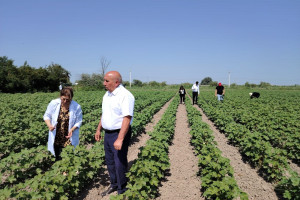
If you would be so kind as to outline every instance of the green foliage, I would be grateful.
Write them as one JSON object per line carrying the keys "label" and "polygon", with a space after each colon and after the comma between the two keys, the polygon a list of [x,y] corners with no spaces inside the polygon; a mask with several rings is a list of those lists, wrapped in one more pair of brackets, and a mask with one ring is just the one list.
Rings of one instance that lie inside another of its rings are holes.
{"label": "green foliage", "polygon": [[200,84],[201,85],[210,85],[212,82],[212,78],[210,77],[206,77],[203,79],[202,80]]}
{"label": "green foliage", "polygon": [[158,189],[160,182],[169,168],[169,162],[168,151],[169,145],[173,137],[175,121],[176,117],[176,113],[179,100],[177,95],[167,109],[159,123],[155,126],[154,130],[150,135],[151,139],[147,141],[146,146],[142,148],[138,156],[138,158],[131,168],[127,175],[129,182],[127,186],[128,190],[121,195],[111,197],[111,199],[134,199],[138,200],[143,199],[154,199],[158,193]]}
{"label": "green foliage", "polygon": [[158,87],[161,85],[157,82],[155,81],[151,81],[147,84],[151,87]]}
{"label": "green foliage", "polygon": [[79,87],[83,88],[81,89],[94,90],[99,90],[104,89],[103,82],[103,76],[100,74],[93,73],[92,75],[86,74],[81,74],[81,79],[77,81]]}
{"label": "green foliage", "polygon": [[52,64],[45,68],[41,68],[41,67],[37,69],[32,67],[25,62],[23,66],[17,67],[13,65],[13,61],[4,56],[5,57],[0,57],[0,92],[12,93],[21,92],[34,92],[41,91],[45,92],[50,91],[57,91],[60,83],[70,83],[70,73],[61,66],[57,64]]}
{"label": "green foliage", "polygon": [[142,87],[143,86],[143,82],[139,80],[135,79],[133,81],[133,86]]}
{"label": "green foliage", "polygon": [[[94,137],[95,131],[100,119],[101,113],[101,100],[104,92],[92,92],[76,92],[74,98],[81,106],[84,113],[83,123],[80,129],[80,145],[75,148],[71,146],[63,149],[62,156],[63,159],[52,165],[54,158],[46,149],[48,130],[42,119],[42,116],[49,102],[54,98],[58,97],[58,93],[12,94],[1,94],[0,103],[0,122],[1,138],[2,158],[0,166],[0,176],[2,181],[0,185],[0,199],[7,199],[11,198],[20,199],[68,199],[74,196],[90,181],[97,175],[104,165],[104,156],[103,143],[99,142],[95,143]],[[153,115],[175,94],[171,91],[133,91],[136,100],[135,107],[134,123],[132,124],[133,134],[135,136],[143,131],[146,124],[151,120]],[[165,155],[159,160],[169,159]],[[154,178],[150,184],[156,184]],[[157,155],[148,155],[153,158]],[[161,168],[166,169],[162,165]]]}
{"label": "green foliage", "polygon": [[246,88],[258,88],[256,87],[265,88],[270,88],[272,85],[270,83],[264,82],[260,82],[260,84],[259,85],[247,82],[244,84]]}
{"label": "green foliage", "polygon": [[52,164],[54,160],[53,156],[47,150],[45,146],[38,146],[40,147],[29,149],[25,149],[18,153],[11,153],[10,156],[1,160],[0,169],[0,179],[1,181],[0,188],[3,188],[5,186],[14,184],[18,182],[23,181],[34,176],[40,172],[40,171],[44,171],[48,169]]}
{"label": "green foliage", "polygon": [[271,86],[271,84],[266,82],[260,82],[259,87],[266,88]]}
{"label": "green foliage", "polygon": [[276,187],[275,190],[279,193],[284,195],[282,196],[286,199],[291,200],[299,200],[300,198],[300,178],[298,174],[294,172],[289,172],[291,173],[291,177],[284,177],[279,183]]}
{"label": "green foliage", "polygon": [[60,84],[63,83],[70,83],[70,72],[69,72],[62,67],[61,65],[52,63],[52,64],[47,67],[46,69],[49,73],[49,75],[46,80],[47,80],[48,85],[48,89],[51,91],[57,91]]}
{"label": "green foliage", "polygon": [[257,99],[250,99],[247,95],[248,91],[242,90],[233,90],[227,93],[225,103],[219,104],[211,95],[207,95],[207,91],[202,92],[200,100],[200,104],[204,111],[220,130],[224,131],[224,134],[229,138],[232,143],[238,147],[240,151],[248,160],[252,165],[259,169],[261,175],[267,180],[276,184],[279,182],[278,186],[278,193],[288,199],[299,199],[295,191],[299,194],[299,190],[294,189],[295,182],[299,182],[299,176],[286,177],[286,173],[289,169],[287,157],[299,163],[299,152],[300,145],[299,134],[299,114],[300,108],[297,99],[300,98],[299,94],[292,91],[287,91],[278,93],[277,91],[265,91],[261,92],[261,98]]}
{"label": "green foliage", "polygon": [[69,197],[77,194],[80,188],[82,188],[100,169],[103,164],[104,160],[104,152],[103,145],[97,143],[89,152],[84,146],[78,146],[74,152],[74,147],[70,146],[63,149],[62,156],[62,160],[55,163],[51,168],[52,169],[43,173],[39,172],[34,178],[27,180],[23,183],[20,183],[11,188],[6,188],[0,192],[1,196],[8,195],[12,198],[23,199],[45,198],[48,199],[68,199]]}
{"label": "green foliage", "polygon": [[188,118],[191,130],[190,132],[191,136],[191,143],[194,147],[199,159],[198,163],[199,167],[199,174],[201,177],[201,184],[204,197],[208,199],[218,199],[222,200],[239,198],[242,199],[248,199],[248,195],[240,190],[233,176],[233,168],[231,167],[229,159],[221,157],[221,152],[216,146],[212,132],[208,125],[202,121],[200,112],[195,109],[190,103],[186,104],[188,114]]}
{"label": "green foliage", "polygon": [[215,87],[219,84],[218,83],[217,81],[214,81],[210,83],[210,86]]}
{"label": "green foliage", "polygon": [[[0,199],[68,199],[73,197],[90,181],[94,178],[104,165],[103,143],[95,143],[94,136],[101,114],[101,100],[104,92],[90,91],[92,92],[76,92],[74,98],[81,106],[84,114],[82,127],[80,129],[80,146],[65,148],[62,154],[63,160],[52,165],[54,157],[46,150],[48,130],[42,119],[43,114],[50,100],[58,97],[58,93],[12,94],[0,93],[0,144],[1,154],[0,175],[1,179],[0,190]],[[299,116],[300,108],[298,104],[299,94],[294,91],[264,91],[259,99],[249,99],[248,90],[227,90],[225,102],[221,104],[214,98],[213,87],[201,91],[199,102],[204,111],[248,160],[251,164],[259,169],[263,177],[275,184],[277,192],[286,199],[299,199],[299,175],[289,170],[287,159],[299,160]],[[116,199],[147,199],[156,197],[160,183],[169,167],[168,148],[172,140],[177,106],[179,101],[175,90],[148,90],[144,91],[132,90],[136,100],[134,120],[132,125],[133,135],[135,136],[143,132],[145,126],[167,101],[175,95],[175,98],[165,113],[162,119],[150,134],[151,138],[143,148],[128,175],[130,179],[130,188],[126,194],[111,198]],[[233,199],[237,197],[241,199],[247,199],[247,195],[237,187],[229,161],[221,156],[221,152],[216,148],[212,133],[207,124],[201,123],[201,114],[190,105],[186,104],[191,132],[191,143],[199,157],[199,174],[202,180],[203,195],[208,199]],[[30,69],[25,62],[22,70],[30,72]],[[12,65],[12,61],[1,59],[7,63]]]}

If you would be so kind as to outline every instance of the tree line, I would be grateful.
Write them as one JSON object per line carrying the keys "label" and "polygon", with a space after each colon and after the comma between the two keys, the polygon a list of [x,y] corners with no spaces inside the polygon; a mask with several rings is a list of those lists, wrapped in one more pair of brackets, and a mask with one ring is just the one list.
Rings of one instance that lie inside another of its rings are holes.
{"label": "tree line", "polygon": [[[58,91],[60,85],[66,86],[67,85],[72,85],[70,78],[71,74],[60,65],[52,63],[49,66],[36,68],[32,67],[25,61],[23,65],[19,67],[15,66],[12,59],[8,59],[8,57],[4,56],[0,58],[0,92],[10,93],[14,93],[21,92],[19,93],[32,92],[51,92]],[[100,61],[101,67],[101,73],[85,74],[81,74],[80,80],[75,81],[77,85],[78,83],[77,89],[84,90],[103,90],[103,79],[106,71],[110,63],[105,57],[102,57]],[[133,87],[142,87],[161,88],[167,86],[166,82],[159,82],[153,81],[147,82],[143,82],[135,78],[131,84],[129,81],[123,81],[123,85],[126,87],[132,86]],[[217,81],[213,81],[211,77],[205,77],[200,83],[200,85],[206,85],[214,87],[219,83]],[[262,81],[259,85],[253,84],[246,82],[244,87],[249,88],[256,88],[254,87],[266,88],[271,86],[271,84]],[[238,86],[238,85],[234,83],[229,86],[234,88]],[[190,86],[190,82],[182,85]]]}
{"label": "tree line", "polygon": [[32,67],[25,61],[23,65],[19,67],[15,66],[12,59],[8,59],[8,57],[4,56],[0,58],[0,92],[11,93],[16,93],[21,92],[19,93],[32,92],[51,92],[59,90],[59,84],[70,84],[70,72],[64,69],[61,65],[53,63],[46,67],[42,67],[36,68]]}
{"label": "tree line", "polygon": [[[92,73],[94,74],[81,74],[80,80],[77,80],[76,82],[82,91],[83,90],[100,90],[104,89],[103,82],[104,75],[102,74]],[[134,79],[131,84],[129,81],[123,81],[123,85],[126,87],[132,86],[133,87],[145,87],[158,88],[167,86],[167,84],[165,81],[163,82],[149,81],[151,82],[142,82],[141,80],[135,79]]]}

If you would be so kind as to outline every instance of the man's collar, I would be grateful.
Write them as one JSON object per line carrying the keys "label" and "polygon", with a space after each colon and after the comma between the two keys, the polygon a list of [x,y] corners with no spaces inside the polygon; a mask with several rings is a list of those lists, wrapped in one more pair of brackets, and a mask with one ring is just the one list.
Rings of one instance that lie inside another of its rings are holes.
{"label": "man's collar", "polygon": [[108,95],[111,96],[115,96],[118,92],[120,90],[121,84],[116,88],[115,88],[113,92],[109,92],[108,90]]}

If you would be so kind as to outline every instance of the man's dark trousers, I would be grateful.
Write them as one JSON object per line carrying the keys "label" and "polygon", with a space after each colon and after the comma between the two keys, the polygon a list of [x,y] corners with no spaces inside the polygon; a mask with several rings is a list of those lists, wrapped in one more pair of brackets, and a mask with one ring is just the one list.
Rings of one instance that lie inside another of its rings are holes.
{"label": "man's dark trousers", "polygon": [[117,188],[119,194],[124,193],[126,190],[127,179],[126,174],[127,172],[128,162],[127,158],[128,148],[131,136],[131,129],[130,127],[124,139],[123,144],[121,150],[116,150],[113,145],[116,140],[118,137],[119,131],[111,132],[109,133],[105,132],[104,144],[105,152],[105,159],[110,177],[111,185],[111,187],[116,188]]}
{"label": "man's dark trousers", "polygon": [[197,104],[198,96],[198,92],[193,92],[193,104]]}

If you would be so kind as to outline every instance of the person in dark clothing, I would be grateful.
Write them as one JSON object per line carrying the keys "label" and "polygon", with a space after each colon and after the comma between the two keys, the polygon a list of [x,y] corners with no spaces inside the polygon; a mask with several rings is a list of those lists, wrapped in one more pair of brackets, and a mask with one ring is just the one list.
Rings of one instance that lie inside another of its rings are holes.
{"label": "person in dark clothing", "polygon": [[184,105],[185,101],[185,96],[186,92],[183,86],[180,86],[179,92],[180,98],[180,104],[183,103]]}
{"label": "person in dark clothing", "polygon": [[223,101],[224,100],[225,90],[224,86],[223,86],[220,82],[216,88],[215,92],[215,96],[217,96],[218,100],[219,101]]}
{"label": "person in dark clothing", "polygon": [[260,97],[260,93],[256,92],[252,92],[254,93],[249,93],[251,99],[254,98],[259,98]]}

